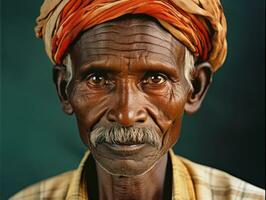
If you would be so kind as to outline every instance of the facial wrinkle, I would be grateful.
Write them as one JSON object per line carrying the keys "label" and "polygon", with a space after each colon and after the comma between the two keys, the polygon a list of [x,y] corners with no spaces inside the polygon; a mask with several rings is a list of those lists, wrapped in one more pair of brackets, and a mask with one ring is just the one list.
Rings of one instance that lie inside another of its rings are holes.
{"label": "facial wrinkle", "polygon": [[125,25],[117,22],[113,23],[114,22],[109,22],[101,24],[91,29],[92,30],[91,34],[96,34],[102,30],[103,28],[106,29],[111,29],[116,28],[123,29],[128,28],[133,29],[133,28],[137,29],[139,28],[143,28],[143,27],[147,29],[149,28],[154,29],[165,35],[171,35],[171,34],[167,32],[163,32],[164,30],[164,29],[160,24],[155,22],[150,22],[149,20],[149,23],[144,24],[140,24],[136,22],[129,25]]}
{"label": "facial wrinkle", "polygon": [[[99,40],[89,44],[90,45],[84,45],[81,49],[85,51],[91,50],[92,51],[99,49],[114,50],[121,51],[125,51],[144,50],[148,50],[155,53],[158,53],[166,51],[172,58],[176,57],[177,56],[173,54],[174,51],[173,47],[172,49],[170,43],[162,43],[165,45],[159,44],[155,44],[152,37],[150,41],[146,41],[144,42],[139,40],[135,37],[133,36],[130,41],[128,38],[126,41],[123,41],[123,37],[118,40],[110,39]],[[129,50],[128,47],[129,46],[133,47],[133,49]],[[159,52],[152,51],[148,49],[158,50],[157,51]],[[138,36],[140,35],[135,35]]]}
{"label": "facial wrinkle", "polygon": [[[99,42],[97,43],[104,44],[108,44],[112,42],[119,44],[130,44],[134,42],[140,42],[154,45],[155,44],[173,51],[176,47],[173,45],[172,45],[171,41],[166,40],[162,40],[162,39],[144,32],[136,33],[130,33],[126,36],[122,34],[115,34],[108,32],[104,33],[106,34],[98,35],[98,37],[85,37],[86,41],[83,42],[81,46],[80,44],[79,46],[82,50],[84,46],[86,47],[93,44]],[[127,31],[125,30],[124,30],[122,31]]]}
{"label": "facial wrinkle", "polygon": [[[88,55],[88,60],[87,62],[82,64],[84,66],[88,65],[90,63],[94,63],[94,60],[106,60],[106,58],[114,57],[111,59],[119,59],[121,60],[120,63],[124,63],[128,62],[127,59],[131,59],[132,61],[131,63],[135,63],[139,60],[137,59],[143,58],[143,54],[148,59],[163,61],[165,65],[166,64],[170,66],[175,66],[175,63],[172,63],[175,61],[169,57],[167,57],[165,58],[164,54],[158,54],[154,52],[153,52],[141,50],[137,51],[133,51],[134,54],[131,53],[130,55],[125,54],[125,51],[123,55],[121,52],[108,53],[107,51],[104,53],[96,53],[92,54],[92,52],[89,57]],[[146,65],[147,66],[151,64],[152,64],[152,62],[148,62],[146,63],[151,63]],[[109,64],[105,66],[114,66],[111,64]],[[98,57],[103,57],[99,59],[97,59],[95,58]],[[119,56],[116,54],[120,53]],[[142,64],[145,65],[145,63]]]}
{"label": "facial wrinkle", "polygon": [[[139,57],[138,54],[142,54],[144,53],[140,51],[147,51],[149,55],[150,54],[155,54],[160,57],[159,59],[169,63],[168,60],[175,60],[176,55],[175,54],[176,47],[173,43],[173,38],[170,34],[166,32],[163,35],[163,30],[160,30],[160,38],[155,34],[147,32],[142,33],[143,31],[139,34],[131,37],[123,37],[118,34],[117,39],[115,39],[108,34],[107,34],[106,30],[102,30],[102,31],[106,31],[102,34],[102,38],[98,39],[93,38],[88,36],[96,31],[89,31],[84,34],[85,39],[83,45],[81,45],[83,55],[86,56],[86,54],[91,56],[104,55],[111,56],[117,55],[121,56],[125,58],[132,59],[136,56],[136,60]],[[136,46],[135,50],[139,50],[140,52],[136,52],[133,57],[128,50],[128,45]],[[158,33],[158,25],[153,22],[148,24],[148,28],[154,28]],[[124,34],[128,32],[128,29],[124,30],[119,30],[119,34]],[[145,27],[145,25],[137,24],[131,27]],[[165,36],[166,34],[167,40],[162,40],[163,36]],[[105,45],[110,47],[104,50]],[[176,64],[174,61],[169,64]],[[142,37],[147,37],[148,41]],[[158,50],[154,51],[154,47],[155,47]],[[154,40],[154,42],[150,42],[149,40]],[[162,42],[157,42],[156,40],[160,40]],[[97,30],[101,31],[97,26]],[[149,48],[153,50],[149,52]],[[130,35],[132,31],[131,32],[126,35]],[[155,42],[157,45],[152,44]],[[130,54],[131,56],[127,55],[126,54]],[[123,52],[118,52],[121,50]],[[125,41],[122,39],[125,38]],[[114,51],[112,54],[112,50]],[[178,61],[181,59],[177,59]],[[85,43],[88,42],[88,44]],[[119,46],[119,48],[116,47]]]}
{"label": "facial wrinkle", "polygon": [[[90,42],[89,41],[89,45],[92,49],[93,48],[96,46],[104,46],[108,44],[112,44],[113,43],[119,45],[130,45],[139,44],[150,45],[154,45],[154,43],[153,42],[138,40],[139,39],[135,37],[133,38],[129,38],[133,40],[126,39],[128,40],[126,42],[122,40],[122,38],[121,37],[119,41],[117,41],[113,39],[104,39],[94,40]],[[173,49],[168,47],[164,45],[158,44],[155,45],[161,48],[165,49],[171,52]],[[87,47],[85,48],[80,48],[86,51]],[[135,36],[139,36],[141,35],[137,35]],[[143,35],[145,35],[144,33]],[[134,36],[133,34],[132,36]]]}
{"label": "facial wrinkle", "polygon": [[132,31],[129,33],[126,32],[126,30],[115,31],[113,30],[108,31],[104,29],[102,33],[98,33],[94,35],[86,35],[88,38],[85,43],[89,43],[90,44],[94,42],[94,41],[107,40],[109,37],[110,39],[117,38],[120,42],[122,38],[123,39],[129,40],[133,37],[134,37],[140,40],[141,38],[143,42],[143,39],[149,40],[151,38],[154,40],[158,40],[159,42],[163,42],[168,43],[171,48],[175,48],[176,47],[175,43],[173,43],[171,42],[171,38],[167,39],[162,35],[159,35],[161,36],[150,34],[152,33],[143,32],[143,30],[138,32]]}
{"label": "facial wrinkle", "polygon": [[[151,55],[155,54],[153,60],[164,60],[166,62],[171,64],[172,65],[176,65],[175,60],[175,56],[171,50],[170,49],[162,48],[161,46],[152,44],[153,43],[142,43],[138,42],[136,43],[118,45],[114,43],[104,44],[100,44],[90,45],[86,47],[83,48],[83,50],[79,56],[80,57],[88,57],[87,55],[89,55],[89,57],[94,56],[98,56],[107,55],[117,56],[119,53],[119,56],[123,56],[127,58],[134,58],[133,55],[137,57],[140,57],[135,55],[142,54],[144,53],[142,52],[147,52],[145,53]],[[129,46],[133,47],[130,49],[128,49],[128,45]],[[156,56],[160,56],[157,59],[156,58]],[[135,52],[135,54],[131,54],[133,53],[131,52]],[[150,56],[146,56],[147,58]]]}
{"label": "facial wrinkle", "polygon": [[[132,26],[127,24],[126,26],[121,26],[121,24],[117,24],[113,26],[110,27],[108,23],[111,23],[107,21],[106,26],[95,26],[97,27],[91,29],[90,31],[85,33],[82,37],[95,38],[97,39],[98,34],[100,34],[102,38],[103,37],[110,35],[113,33],[112,37],[116,34],[118,34],[118,38],[122,37],[120,36],[126,36],[123,38],[129,38],[132,33],[135,34],[142,34],[144,33],[148,35],[156,38],[160,40],[166,41],[174,47],[175,47],[175,43],[178,41],[170,34],[171,33],[165,32],[163,28],[158,28],[161,26],[157,24],[158,23],[148,21],[148,24],[137,24]],[[160,35],[158,38],[158,31]],[[176,41],[173,43],[172,39]],[[153,34],[155,31],[157,34]]]}
{"label": "facial wrinkle", "polygon": [[[172,58],[168,56],[163,53],[151,51],[145,49],[141,49],[127,50],[122,50],[110,48],[109,50],[105,48],[96,48],[93,50],[98,51],[102,52],[100,53],[93,54],[91,55],[108,56],[112,56],[117,57],[118,54],[121,57],[133,59],[137,60],[137,59],[141,57],[141,54],[146,53],[154,54],[153,55],[149,57],[153,57],[155,61],[156,56],[157,56],[157,60],[164,61],[164,63],[168,63],[171,67],[173,64],[173,62],[168,62],[173,60]],[[115,52],[113,53],[107,53],[111,51]]]}
{"label": "facial wrinkle", "polygon": [[139,30],[143,30],[143,29],[147,31],[150,29],[152,29],[161,34],[165,36],[169,36],[167,37],[170,38],[171,34],[165,31],[164,27],[161,26],[157,21],[143,20],[134,21],[124,20],[123,21],[117,20],[115,23],[110,21],[96,26],[96,27],[91,28],[91,34],[97,34],[97,33],[102,31],[103,30],[109,30],[124,29]]}

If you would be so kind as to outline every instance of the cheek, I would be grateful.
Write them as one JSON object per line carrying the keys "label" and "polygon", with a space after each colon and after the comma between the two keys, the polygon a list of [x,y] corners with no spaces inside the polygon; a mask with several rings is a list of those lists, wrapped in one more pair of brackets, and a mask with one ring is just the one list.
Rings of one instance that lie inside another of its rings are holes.
{"label": "cheek", "polygon": [[104,114],[108,107],[109,98],[108,95],[103,95],[99,93],[92,92],[87,89],[85,85],[81,84],[77,86],[72,90],[72,91],[70,99],[70,102],[73,108],[77,121],[80,134],[81,137],[83,141],[87,146],[88,144],[88,133],[98,121]]}
{"label": "cheek", "polygon": [[176,119],[176,117],[180,117],[183,113],[186,97],[186,94],[183,88],[179,85],[174,85],[174,87],[171,87],[165,95],[165,96],[162,101],[162,103],[164,103],[166,109],[165,110],[165,114],[171,121]]}
{"label": "cheek", "polygon": [[152,106],[151,110],[157,110],[154,114],[155,117],[157,122],[164,131],[168,130],[174,121],[181,121],[184,111],[184,106],[186,101],[187,95],[187,93],[180,84],[176,83],[178,84],[167,85],[162,91],[158,91],[155,93],[151,95],[149,95],[149,101],[151,102]]}
{"label": "cheek", "polygon": [[178,140],[180,136],[181,127],[182,123],[182,119],[177,119],[173,121],[173,122],[165,134],[164,134],[162,142],[162,151],[165,152],[169,149],[174,145],[175,145]]}
{"label": "cheek", "polygon": [[153,95],[151,99],[152,99],[152,103],[157,109],[157,122],[163,131],[162,142],[162,151],[165,152],[172,146],[176,143],[177,139],[179,138],[180,132],[184,110],[185,103],[187,98],[187,92],[180,84],[176,84],[171,87],[167,87],[163,92],[164,95]]}

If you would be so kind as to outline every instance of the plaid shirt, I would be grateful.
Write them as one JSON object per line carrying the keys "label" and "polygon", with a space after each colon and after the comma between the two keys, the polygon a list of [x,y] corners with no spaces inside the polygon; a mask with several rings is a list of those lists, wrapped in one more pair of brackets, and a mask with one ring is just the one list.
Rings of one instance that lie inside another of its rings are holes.
{"label": "plaid shirt", "polygon": [[[224,172],[212,168],[197,164],[178,156],[176,156],[172,150],[169,151],[172,164],[173,175],[172,196],[172,200],[265,200],[265,191],[236,178]],[[64,200],[62,199],[71,200],[88,200],[86,184],[82,178],[82,173],[84,170],[84,165],[89,155],[89,152],[87,152],[79,165],[78,169],[68,172],[46,180],[40,182],[21,191],[9,199],[12,200]]]}

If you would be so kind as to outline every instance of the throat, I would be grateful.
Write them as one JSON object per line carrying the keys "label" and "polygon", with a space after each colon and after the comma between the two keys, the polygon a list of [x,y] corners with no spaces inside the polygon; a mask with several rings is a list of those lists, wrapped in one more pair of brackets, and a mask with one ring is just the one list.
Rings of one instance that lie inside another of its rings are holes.
{"label": "throat", "polygon": [[146,173],[141,175],[129,177],[121,176],[115,176],[110,174],[104,170],[96,164],[94,169],[98,173],[91,172],[90,176],[91,177],[87,176],[86,180],[88,188],[88,195],[91,200],[126,200],[124,199],[133,200],[170,200],[172,191],[172,167],[170,159],[168,159],[168,154],[164,155],[152,169]]}

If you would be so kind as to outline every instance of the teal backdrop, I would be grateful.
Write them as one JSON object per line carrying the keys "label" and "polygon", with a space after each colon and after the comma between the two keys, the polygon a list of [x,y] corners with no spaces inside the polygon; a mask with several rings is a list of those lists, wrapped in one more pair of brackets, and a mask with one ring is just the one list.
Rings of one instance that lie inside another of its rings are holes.
{"label": "teal backdrop", "polygon": [[[63,114],[52,82],[52,69],[51,64],[45,54],[42,41],[35,38],[33,31],[35,18],[39,13],[42,0],[2,0],[1,18],[1,152],[0,199],[6,199],[12,194],[26,186],[40,180],[77,167],[85,149],[79,138],[77,127],[74,117],[70,117]],[[228,23],[228,57],[223,67],[215,74],[213,83],[199,112],[190,116],[185,116],[182,131],[182,137],[174,148],[175,152],[196,162],[211,166],[225,171],[260,187],[264,187],[265,181],[265,134],[265,85],[265,0],[252,1],[248,0],[222,0]]]}

